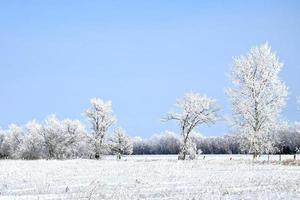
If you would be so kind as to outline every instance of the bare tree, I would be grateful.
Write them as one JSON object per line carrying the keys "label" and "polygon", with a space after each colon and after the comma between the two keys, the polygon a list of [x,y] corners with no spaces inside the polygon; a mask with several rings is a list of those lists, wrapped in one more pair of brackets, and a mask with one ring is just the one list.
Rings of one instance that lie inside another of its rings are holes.
{"label": "bare tree", "polygon": [[206,96],[195,93],[190,92],[190,93],[185,94],[183,98],[178,100],[176,104],[176,110],[171,112],[167,114],[165,120],[175,120],[180,128],[182,139],[182,145],[180,153],[179,158],[185,160],[187,154],[190,154],[189,149],[190,146],[194,146],[189,140],[189,136],[193,129],[202,124],[212,124],[218,119],[217,112],[219,110],[214,99],[212,99]]}

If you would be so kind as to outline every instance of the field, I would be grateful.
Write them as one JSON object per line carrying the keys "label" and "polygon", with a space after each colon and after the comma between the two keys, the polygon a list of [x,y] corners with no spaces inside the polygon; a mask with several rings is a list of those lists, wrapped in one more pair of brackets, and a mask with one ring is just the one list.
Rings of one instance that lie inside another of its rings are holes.
{"label": "field", "polygon": [[[239,155],[207,155],[204,161],[202,158],[192,161],[177,161],[175,156],[129,156],[120,161],[116,161],[114,157],[107,157],[102,160],[38,160],[34,161],[14,160],[0,160],[0,199],[68,199],[179,199],[296,199],[300,199],[300,166],[296,166],[258,162],[252,162],[251,156]],[[292,156],[282,156],[283,160],[292,158]],[[278,156],[272,156],[271,160],[278,160]],[[266,160],[265,155],[258,160]]]}

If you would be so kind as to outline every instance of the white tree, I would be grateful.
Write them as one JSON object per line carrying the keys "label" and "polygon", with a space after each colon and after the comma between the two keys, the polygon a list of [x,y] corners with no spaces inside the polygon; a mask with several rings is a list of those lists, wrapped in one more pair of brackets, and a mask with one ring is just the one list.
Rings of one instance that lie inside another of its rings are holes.
{"label": "white tree", "polygon": [[[290,138],[290,141],[294,141],[291,143],[294,143],[294,158],[296,161],[296,154],[300,154],[300,122],[296,122],[292,128],[292,133],[293,131],[292,138]],[[299,99],[299,108],[300,106],[300,97]]]}
{"label": "white tree", "polygon": [[151,153],[158,154],[175,154],[179,152],[180,150],[180,138],[174,132],[168,131],[166,131],[160,134],[157,134],[151,137],[151,138],[149,141],[151,148]]}
{"label": "white tree", "polygon": [[11,158],[19,158],[20,148],[20,146],[23,141],[24,137],[24,133],[21,127],[15,124],[10,124],[7,131],[7,142],[9,146],[9,154]]}
{"label": "white tree", "polygon": [[8,158],[10,155],[10,147],[7,140],[8,139],[6,131],[0,128],[0,159],[3,158]]}
{"label": "white tree", "polygon": [[279,73],[283,65],[279,61],[275,53],[271,51],[270,47],[267,43],[257,47],[252,48],[246,56],[242,56],[235,58],[231,75],[231,80],[234,86],[226,91],[232,101],[233,120],[235,125],[236,131],[240,133],[242,145],[249,153],[253,153],[255,159],[258,153],[270,152],[272,147],[274,147],[271,132],[275,129],[278,122],[278,118],[281,111],[285,104],[285,100],[288,94],[286,85],[279,79]]}
{"label": "white tree", "polygon": [[149,154],[151,150],[149,143],[149,141],[145,139],[143,139],[140,137],[134,137],[133,139],[132,137],[133,145],[133,154]]}
{"label": "white tree", "polygon": [[90,108],[86,110],[85,114],[89,122],[91,123],[92,127],[92,132],[91,143],[92,141],[94,147],[95,157],[96,158],[98,159],[103,152],[104,148],[104,143],[105,137],[107,134],[108,130],[116,121],[116,120],[113,114],[111,101],[104,101],[101,99],[97,98],[93,98],[90,100],[91,106]]}
{"label": "white tree", "polygon": [[20,157],[24,158],[25,159],[38,159],[43,157],[44,155],[44,141],[41,133],[42,129],[42,125],[39,124],[34,120],[29,122],[25,125],[25,136],[23,141],[20,145]]}
{"label": "white tree", "polygon": [[47,159],[48,158],[64,159],[65,158],[75,158],[84,156],[88,156],[89,150],[87,144],[87,138],[84,127],[80,121],[67,119],[61,121],[57,119],[55,115],[52,115],[46,119],[44,124],[42,128],[41,134],[43,138],[45,149]]}
{"label": "white tree", "polygon": [[114,131],[114,134],[110,140],[110,147],[112,152],[118,156],[116,157],[120,160],[122,155],[128,155],[132,154],[133,148],[133,143],[129,136],[126,133],[124,129],[120,128],[116,128]]}
{"label": "white tree", "polygon": [[182,145],[180,154],[179,159],[185,160],[191,146],[195,146],[189,140],[189,135],[198,125],[203,124],[212,124],[218,119],[217,112],[219,110],[216,104],[216,100],[210,98],[206,96],[195,93],[190,92],[190,93],[185,94],[183,98],[178,100],[176,104],[176,110],[171,112],[167,115],[166,120],[173,120],[177,121],[179,127],[181,132],[182,138]]}
{"label": "white tree", "polygon": [[63,145],[64,149],[63,151],[65,155],[65,157],[70,158],[87,157],[89,153],[89,149],[86,132],[84,127],[80,121],[78,120],[77,120],[66,119],[61,122],[62,126],[62,130],[64,137]]}
{"label": "white tree", "polygon": [[65,147],[64,145],[65,137],[63,133],[63,128],[61,122],[57,119],[55,115],[51,115],[45,120],[45,124],[43,125],[43,129],[41,132],[42,137],[43,137],[45,148],[46,158],[51,159],[49,158],[54,158],[58,159],[59,158],[63,158],[63,152]]}

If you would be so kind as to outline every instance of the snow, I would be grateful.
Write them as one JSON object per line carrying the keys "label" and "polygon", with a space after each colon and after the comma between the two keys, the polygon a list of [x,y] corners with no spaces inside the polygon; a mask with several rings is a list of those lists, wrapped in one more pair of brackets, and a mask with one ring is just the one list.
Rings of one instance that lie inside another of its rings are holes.
{"label": "snow", "polygon": [[[109,156],[101,160],[34,160],[30,161],[18,160],[0,160],[0,200],[13,199],[121,199],[227,199],[300,199],[300,166],[294,166],[274,164],[265,164],[253,162],[250,155],[207,155],[204,161],[201,155],[198,160],[188,161],[178,161],[176,155],[148,155],[144,156],[125,156],[123,160],[117,161],[115,156]],[[291,159],[293,155],[284,155],[281,159]],[[278,156],[273,155],[271,159],[278,160]],[[258,160],[264,160],[268,157],[264,156]]]}

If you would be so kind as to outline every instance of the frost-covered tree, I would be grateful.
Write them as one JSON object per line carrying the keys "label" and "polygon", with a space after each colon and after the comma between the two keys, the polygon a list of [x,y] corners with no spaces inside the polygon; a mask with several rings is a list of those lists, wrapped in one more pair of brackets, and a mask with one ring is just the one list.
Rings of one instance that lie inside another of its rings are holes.
{"label": "frost-covered tree", "polygon": [[42,129],[42,125],[39,124],[34,120],[29,122],[25,125],[25,134],[23,142],[20,145],[20,157],[24,159],[36,159],[43,158],[44,156],[44,141],[41,133]]}
{"label": "frost-covered tree", "polygon": [[7,140],[7,135],[5,130],[1,129],[0,130],[0,159],[7,158],[10,156],[10,147]]}
{"label": "frost-covered tree", "polygon": [[42,136],[44,141],[46,158],[50,159],[53,158],[60,159],[58,158],[63,158],[63,153],[65,137],[62,130],[63,130],[61,122],[57,119],[55,115],[51,115],[45,120],[45,124],[43,126],[43,131],[42,129],[41,134]]}
{"label": "frost-covered tree", "polygon": [[97,98],[93,98],[90,100],[91,106],[90,108],[86,110],[85,114],[89,122],[91,123],[92,127],[92,133],[91,142],[93,143],[95,156],[98,159],[103,152],[105,147],[104,146],[104,141],[108,131],[110,127],[114,124],[116,120],[113,114],[111,101],[104,101],[101,99]]}
{"label": "frost-covered tree", "polygon": [[133,150],[133,145],[132,141],[128,135],[127,135],[125,130],[121,128],[117,128],[114,130],[114,134],[110,140],[110,148],[112,152],[112,153],[116,154],[118,159],[121,159],[121,156],[124,155],[128,155],[132,154]]}
{"label": "frost-covered tree", "polygon": [[287,88],[283,82],[279,79],[279,73],[283,65],[278,59],[275,53],[271,51],[270,47],[267,43],[257,47],[252,48],[247,55],[234,58],[233,67],[231,74],[231,80],[234,86],[226,91],[231,100],[233,115],[233,119],[235,127],[235,131],[240,133],[241,139],[241,146],[249,152],[253,154],[255,158],[258,154],[263,153],[270,152],[274,146],[274,142],[272,139],[272,132],[276,127],[280,113],[285,104],[285,100],[287,96]]}
{"label": "frost-covered tree", "polygon": [[9,157],[12,158],[19,158],[20,148],[21,145],[23,141],[24,137],[24,133],[21,127],[15,124],[10,124],[6,133],[7,135],[7,140],[6,140],[9,147]]}
{"label": "frost-covered tree", "polygon": [[78,120],[74,120],[66,119],[62,121],[58,120],[55,115],[52,115],[46,119],[41,132],[44,142],[46,158],[54,158],[59,159],[80,157],[84,155],[86,156],[88,150],[86,144],[87,146],[87,141],[84,127]]}
{"label": "frost-covered tree", "polygon": [[277,132],[279,140],[277,143],[277,147],[281,152],[279,153],[285,154],[289,154],[294,153],[294,155],[297,151],[297,148],[300,148],[300,123],[298,122],[295,123],[290,125],[289,124],[285,124],[282,126],[280,128]]}
{"label": "frost-covered tree", "polygon": [[176,104],[176,110],[171,112],[166,116],[165,120],[175,120],[180,128],[182,139],[182,145],[180,154],[179,159],[185,160],[191,146],[194,146],[189,139],[190,134],[195,128],[201,124],[211,124],[215,122],[218,118],[217,114],[218,108],[216,104],[216,100],[210,98],[206,96],[195,93],[190,92],[190,93],[185,94],[183,98],[178,100]]}
{"label": "frost-covered tree", "polygon": [[151,146],[148,140],[144,139],[140,137],[135,137],[132,139],[133,143],[133,154],[135,155],[139,155],[148,154],[152,153]]}
{"label": "frost-covered tree", "polygon": [[151,137],[149,141],[150,151],[153,154],[175,154],[179,152],[180,150],[180,139],[174,132],[168,131],[163,132],[163,133],[155,135],[152,137]]}
{"label": "frost-covered tree", "polygon": [[65,149],[63,151],[65,155],[66,158],[70,158],[87,157],[90,153],[90,148],[89,146],[85,129],[81,122],[77,120],[66,119],[61,122],[62,126],[62,131],[64,135],[64,141],[63,141]]}
{"label": "frost-covered tree", "polygon": [[33,120],[29,122],[24,126],[20,127],[14,124],[10,125],[7,130],[0,130],[0,158],[11,158],[34,159],[46,158],[49,159],[53,158],[58,159],[85,157],[90,157],[91,151],[87,135],[83,126],[80,121],[67,119],[61,121],[57,119],[55,115],[51,115],[46,119],[44,124],[40,124]]}

